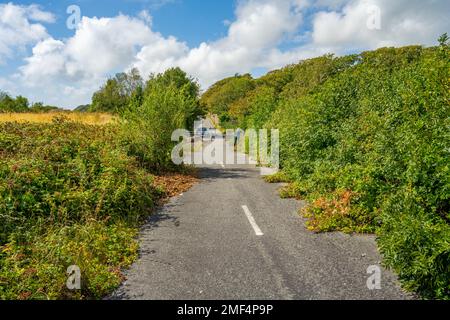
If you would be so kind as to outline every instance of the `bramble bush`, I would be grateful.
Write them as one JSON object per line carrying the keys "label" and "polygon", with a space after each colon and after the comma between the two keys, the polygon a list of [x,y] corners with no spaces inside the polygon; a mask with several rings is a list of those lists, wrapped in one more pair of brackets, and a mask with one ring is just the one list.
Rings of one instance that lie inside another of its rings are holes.
{"label": "bramble bush", "polygon": [[[161,192],[153,186],[153,177],[151,173],[139,167],[135,158],[128,156],[118,141],[118,128],[112,125],[101,126],[73,123],[59,117],[53,124],[9,123],[0,124],[0,282],[0,299],[29,299],[101,297],[120,282],[120,269],[129,265],[137,253],[137,246],[135,241],[136,227],[143,217],[149,214]],[[66,267],[77,264],[82,269],[83,289],[80,293],[74,294],[65,289]]]}

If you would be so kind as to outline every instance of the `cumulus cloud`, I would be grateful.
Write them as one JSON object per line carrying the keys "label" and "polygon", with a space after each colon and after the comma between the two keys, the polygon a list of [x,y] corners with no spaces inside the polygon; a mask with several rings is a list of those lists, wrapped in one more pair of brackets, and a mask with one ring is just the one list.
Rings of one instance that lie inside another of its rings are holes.
{"label": "cumulus cloud", "polygon": [[97,76],[102,76],[113,70],[124,69],[132,62],[137,52],[137,48],[149,43],[154,43],[158,37],[143,20],[120,15],[113,18],[91,18],[83,17],[74,36],[64,42],[50,38],[40,41],[33,49],[32,56],[26,59],[27,64],[20,68],[26,81],[33,82],[43,72],[48,76],[63,76],[73,81],[82,78],[89,78]]}
{"label": "cumulus cloud", "polygon": [[11,3],[7,3],[5,4],[0,4],[0,64],[4,64],[8,58],[12,58],[14,50],[24,50],[26,45],[33,44],[48,37],[48,35],[45,27],[39,22],[50,23],[55,21],[54,15],[48,12],[42,11],[37,5],[23,6],[18,6]]}
{"label": "cumulus cloud", "polygon": [[[54,17],[35,6],[20,7],[9,4],[0,6],[0,23],[7,24],[10,31],[6,32],[0,26],[0,58],[9,52],[2,47],[10,48],[31,43],[36,43],[30,55],[16,75],[17,80],[47,102],[71,107],[89,102],[92,94],[109,75],[136,66],[146,78],[150,73],[162,72],[170,67],[179,66],[199,80],[203,88],[224,77],[239,73],[250,72],[255,69],[272,69],[307,58],[333,52],[340,54],[390,45],[419,44],[429,45],[435,43],[438,36],[450,29],[449,19],[445,15],[450,10],[450,3],[446,0],[274,0],[239,0],[234,20],[227,22],[228,32],[224,37],[211,42],[205,42],[196,47],[190,47],[183,41],[169,35],[164,36],[153,30],[151,14],[143,10],[136,18],[122,15],[109,18],[84,17],[74,35],[67,39],[55,39],[49,36],[41,23],[54,21]],[[14,44],[2,35],[12,31],[26,34],[23,42]],[[368,21],[374,13],[373,8],[378,8],[380,13],[380,29],[368,27]]]}
{"label": "cumulus cloud", "polygon": [[[440,34],[449,30],[450,24],[447,16],[450,11],[450,1],[420,0],[354,0],[346,2],[339,10],[325,11],[316,14],[313,23],[313,32],[312,36],[313,44],[317,46],[331,46],[341,51],[372,49],[384,46],[398,46],[412,44],[433,45]],[[379,26],[376,26],[373,20],[379,20]],[[338,3],[333,5],[339,7]]]}
{"label": "cumulus cloud", "polygon": [[54,23],[56,20],[55,16],[50,12],[41,10],[41,9],[38,5],[32,4],[32,5],[21,7],[25,12],[31,20],[41,22],[50,23]]}
{"label": "cumulus cloud", "polygon": [[[93,18],[83,17],[74,35],[64,41],[49,37],[40,41],[34,46],[31,56],[25,59],[26,64],[19,68],[17,76],[23,84],[32,90],[41,88],[50,97],[57,97],[45,100],[51,103],[72,107],[87,102],[94,91],[98,88],[108,75],[127,69],[135,59],[139,49],[149,43],[155,43],[161,36],[151,30],[146,17],[136,18],[121,15],[111,18]],[[55,94],[50,93],[53,89]],[[58,98],[57,92],[61,93]],[[79,88],[77,93],[75,88]]]}
{"label": "cumulus cloud", "polygon": [[[201,43],[198,47],[189,49],[186,45],[171,38],[160,41],[156,45],[159,49],[154,49],[156,44],[149,44],[140,50],[135,65],[145,74],[152,72],[159,72],[170,66],[179,66],[194,76],[198,78],[204,88],[223,77],[240,72],[251,72],[254,68],[265,67],[275,67],[283,64],[288,59],[276,47],[288,36],[296,32],[301,25],[302,19],[298,1],[284,0],[278,1],[250,0],[240,2],[236,10],[236,20],[229,23],[228,33],[226,37],[210,43]],[[167,55],[165,51],[161,49],[162,44],[172,48],[173,55]]]}

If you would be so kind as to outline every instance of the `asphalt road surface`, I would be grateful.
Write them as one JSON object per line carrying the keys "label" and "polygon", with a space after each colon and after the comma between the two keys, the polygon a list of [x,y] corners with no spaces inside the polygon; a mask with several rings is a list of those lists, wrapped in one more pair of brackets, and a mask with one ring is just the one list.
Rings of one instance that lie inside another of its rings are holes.
{"label": "asphalt road surface", "polygon": [[201,181],[185,194],[173,199],[148,221],[141,233],[140,240],[141,246],[140,259],[125,273],[127,280],[109,299],[178,299],[182,300],[213,299],[307,299],[409,299],[408,295],[401,290],[395,275],[380,267],[380,289],[368,288],[367,282],[372,273],[367,273],[378,268],[381,259],[373,236],[347,235],[340,233],[315,234],[305,230],[305,221],[298,213],[303,203],[292,199],[281,199],[278,194],[279,185],[265,183],[261,178],[259,169],[252,165],[226,165],[222,164],[199,166]]}

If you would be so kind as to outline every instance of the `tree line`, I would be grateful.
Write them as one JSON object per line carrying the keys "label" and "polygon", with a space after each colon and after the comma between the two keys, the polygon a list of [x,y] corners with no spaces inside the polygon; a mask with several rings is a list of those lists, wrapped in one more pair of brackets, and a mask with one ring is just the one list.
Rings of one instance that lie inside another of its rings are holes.
{"label": "tree line", "polygon": [[20,95],[14,98],[9,94],[0,90],[0,113],[14,113],[33,112],[37,112],[35,113],[54,111],[59,109],[58,107],[54,106],[45,105],[41,102],[30,103],[28,99]]}

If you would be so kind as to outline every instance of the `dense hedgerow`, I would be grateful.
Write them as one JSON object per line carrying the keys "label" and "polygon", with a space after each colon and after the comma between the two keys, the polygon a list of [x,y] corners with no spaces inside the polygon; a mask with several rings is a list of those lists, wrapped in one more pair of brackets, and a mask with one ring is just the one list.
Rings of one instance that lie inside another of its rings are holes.
{"label": "dense hedgerow", "polygon": [[[117,92],[111,89],[111,81],[95,95],[97,104],[121,113],[115,122],[102,126],[72,122],[64,115],[57,115],[52,123],[45,124],[8,122],[0,124],[0,299],[22,299],[101,298],[122,282],[121,270],[130,265],[137,256],[138,246],[135,239],[139,225],[153,210],[158,199],[166,194],[153,174],[159,174],[176,169],[170,160],[171,150],[175,143],[170,140],[174,129],[187,129],[202,112],[198,99],[198,85],[180,69],[176,68],[151,77],[143,87],[136,73],[136,81],[123,81],[122,85],[128,84],[125,99],[115,101]],[[67,267],[77,265],[82,273],[82,291],[69,291],[66,286]]]}
{"label": "dense hedgerow", "polygon": [[[426,298],[450,298],[450,217],[449,213],[450,183],[449,159],[450,141],[450,107],[449,103],[450,55],[447,39],[442,37],[441,46],[432,48],[415,46],[400,48],[383,48],[375,51],[339,58],[330,56],[309,60],[272,73],[256,81],[256,89],[247,92],[247,96],[229,104],[230,117],[234,116],[236,125],[275,128],[280,129],[280,154],[284,180],[292,181],[292,186],[283,190],[283,194],[308,199],[309,205],[302,213],[309,218],[308,228],[314,231],[376,232],[385,264],[396,271],[406,288],[416,291]],[[261,108],[261,101],[269,101],[267,93],[276,94],[270,99],[277,104]],[[273,86],[267,79],[288,79],[287,83],[279,80]],[[258,89],[266,86],[272,87],[272,91]],[[263,125],[255,119],[268,119]],[[255,98],[255,90],[260,90],[261,94]],[[261,110],[266,110],[263,117],[259,116]]]}
{"label": "dense hedgerow", "polygon": [[305,215],[311,218],[309,226],[314,231],[329,231],[336,230],[366,232],[378,231],[379,243],[385,264],[395,269],[407,287],[417,291],[425,297],[449,298],[450,279],[449,172],[448,167],[449,151],[449,62],[446,48],[424,49],[416,46],[398,49],[383,49],[362,54],[357,65],[342,72],[325,83],[313,93],[299,100],[287,102],[285,114],[273,116],[272,125],[282,130],[282,153],[284,166],[311,204],[306,210]]}
{"label": "dense hedgerow", "polygon": [[[161,191],[154,187],[152,174],[139,166],[135,158],[129,156],[118,140],[118,127],[90,125],[65,121],[61,118],[52,124],[10,123],[0,123],[0,299],[41,299],[101,297],[121,282],[120,268],[128,266],[137,255],[137,245],[134,239],[137,225],[143,216],[148,215]],[[83,290],[79,292],[69,292],[64,285],[67,279],[66,268],[71,265],[78,265],[82,271]]]}

